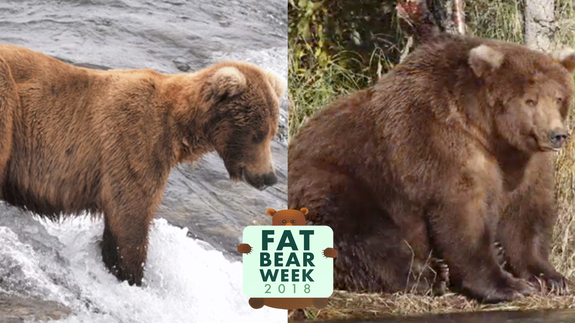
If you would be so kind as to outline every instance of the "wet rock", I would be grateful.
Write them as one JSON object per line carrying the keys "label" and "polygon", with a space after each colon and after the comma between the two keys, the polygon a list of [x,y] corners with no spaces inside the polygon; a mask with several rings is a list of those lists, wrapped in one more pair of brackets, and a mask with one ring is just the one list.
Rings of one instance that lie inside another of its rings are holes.
{"label": "wet rock", "polygon": [[0,294],[0,323],[17,323],[31,320],[40,321],[59,320],[65,318],[71,314],[71,310],[59,303],[52,301],[48,301],[35,298],[27,298],[4,294]]}
{"label": "wet rock", "polygon": [[185,59],[181,58],[177,58],[173,60],[173,61],[177,69],[183,72],[187,72],[190,70],[190,66],[188,62]]}

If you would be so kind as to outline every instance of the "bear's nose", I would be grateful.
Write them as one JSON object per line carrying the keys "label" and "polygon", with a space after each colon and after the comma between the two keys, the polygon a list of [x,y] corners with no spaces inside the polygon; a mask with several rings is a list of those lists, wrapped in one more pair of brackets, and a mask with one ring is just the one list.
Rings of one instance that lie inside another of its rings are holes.
{"label": "bear's nose", "polygon": [[276,175],[272,172],[265,175],[264,174],[263,181],[265,186],[271,186],[276,184],[278,180],[276,176]]}
{"label": "bear's nose", "polygon": [[554,148],[561,148],[565,142],[568,136],[567,132],[565,129],[557,128],[555,129],[550,131],[549,133],[549,137],[550,141]]}

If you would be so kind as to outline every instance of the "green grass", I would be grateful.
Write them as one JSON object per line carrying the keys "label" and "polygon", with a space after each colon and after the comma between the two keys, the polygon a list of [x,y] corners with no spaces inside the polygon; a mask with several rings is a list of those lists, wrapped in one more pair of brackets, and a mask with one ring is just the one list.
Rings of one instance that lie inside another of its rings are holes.
{"label": "green grass", "polygon": [[330,58],[325,67],[320,69],[315,66],[308,68],[301,67],[298,62],[294,57],[293,53],[290,53],[289,60],[289,75],[288,73],[290,107],[289,114],[289,137],[292,138],[298,131],[310,115],[312,115],[319,109],[326,106],[338,97],[355,91],[369,84],[370,77],[364,74],[355,73],[345,68],[342,62],[343,58],[336,56]]}
{"label": "green grass", "polygon": [[523,43],[523,30],[522,1],[479,0],[471,5],[468,0],[467,15],[467,30],[471,32],[474,36],[506,40],[518,43]]}

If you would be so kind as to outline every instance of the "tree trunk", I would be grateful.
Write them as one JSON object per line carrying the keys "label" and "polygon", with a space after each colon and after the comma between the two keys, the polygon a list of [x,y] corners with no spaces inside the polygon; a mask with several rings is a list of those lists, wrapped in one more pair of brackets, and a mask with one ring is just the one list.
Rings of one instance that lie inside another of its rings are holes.
{"label": "tree trunk", "polygon": [[443,0],[441,1],[432,1],[430,6],[437,21],[440,26],[442,31],[449,33],[465,35],[465,13],[464,8],[465,4],[465,0]]}
{"label": "tree trunk", "polygon": [[464,10],[465,0],[399,0],[396,6],[397,14],[402,24],[402,29],[407,32],[408,38],[407,43],[401,54],[400,62],[408,55],[410,51],[420,43],[440,32],[465,34],[465,14]]}
{"label": "tree trunk", "polygon": [[554,15],[554,0],[528,0],[525,2],[524,17],[524,37],[526,45],[531,48],[545,51],[549,51],[552,47]]}

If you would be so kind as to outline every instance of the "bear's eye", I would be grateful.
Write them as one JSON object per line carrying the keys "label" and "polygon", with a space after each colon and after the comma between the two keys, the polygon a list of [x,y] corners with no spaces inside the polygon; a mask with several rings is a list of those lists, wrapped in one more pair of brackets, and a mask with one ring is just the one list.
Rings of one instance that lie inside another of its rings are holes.
{"label": "bear's eye", "polygon": [[291,220],[293,221],[291,222],[295,224],[297,222],[295,220]]}
{"label": "bear's eye", "polygon": [[285,225],[286,221],[287,220],[282,220],[282,224],[283,222]]}
{"label": "bear's eye", "polygon": [[266,134],[262,132],[263,133],[259,133],[253,136],[253,142],[257,144],[262,142],[265,138]]}
{"label": "bear's eye", "polygon": [[562,104],[563,102],[563,98],[559,97],[557,99],[556,97],[556,101],[558,104]]}
{"label": "bear's eye", "polygon": [[529,99],[525,101],[526,104],[531,107],[535,107],[537,104],[537,102],[533,100]]}

